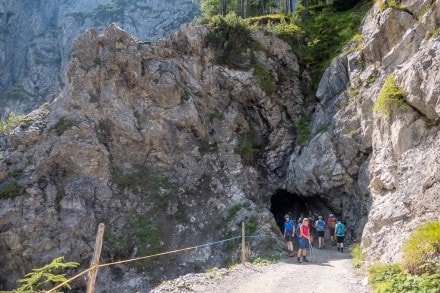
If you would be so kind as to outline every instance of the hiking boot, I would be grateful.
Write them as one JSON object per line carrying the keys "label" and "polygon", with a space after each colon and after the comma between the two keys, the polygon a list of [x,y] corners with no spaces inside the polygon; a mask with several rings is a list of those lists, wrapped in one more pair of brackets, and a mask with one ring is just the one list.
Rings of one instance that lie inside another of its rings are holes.
{"label": "hiking boot", "polygon": [[337,250],[340,251],[340,249],[341,248],[337,247]]}
{"label": "hiking boot", "polygon": [[340,252],[343,253],[343,248],[342,249],[341,247]]}
{"label": "hiking boot", "polygon": [[303,262],[308,262],[310,261],[305,258],[307,257],[303,257]]}
{"label": "hiking boot", "polygon": [[295,256],[293,252],[292,252],[287,256],[292,257],[294,257]]}
{"label": "hiking boot", "polygon": [[302,262],[300,258],[299,256],[297,259],[298,264],[299,263],[303,263]]}

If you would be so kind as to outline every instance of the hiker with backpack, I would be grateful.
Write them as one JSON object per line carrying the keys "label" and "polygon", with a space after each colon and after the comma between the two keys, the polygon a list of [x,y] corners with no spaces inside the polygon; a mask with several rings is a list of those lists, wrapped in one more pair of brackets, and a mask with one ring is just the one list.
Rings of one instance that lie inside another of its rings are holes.
{"label": "hiker with backpack", "polygon": [[[300,236],[299,241],[299,248],[297,258],[298,263],[305,262],[309,262],[306,257],[307,253],[307,248],[309,248],[310,238],[310,233],[309,220],[306,218],[304,218],[302,223],[299,227],[299,232]],[[303,257],[301,261],[301,256]]]}
{"label": "hiker with backpack", "polygon": [[337,248],[342,254],[344,249],[343,244],[344,240],[346,231],[346,227],[345,226],[341,221],[342,220],[338,220],[337,224],[335,226],[335,236],[337,240]]}
{"label": "hiker with backpack", "polygon": [[288,256],[292,257],[294,256],[293,247],[293,239],[294,235],[295,223],[292,219],[291,221],[289,214],[287,214],[283,217],[285,218],[284,227],[284,238],[286,241],[287,242]]}
{"label": "hiker with backpack", "polygon": [[325,227],[326,225],[324,221],[322,216],[318,216],[318,220],[316,221],[315,226],[317,232],[319,249],[324,248],[324,239]]}
{"label": "hiker with backpack", "polygon": [[332,214],[330,214],[330,216],[327,221],[327,226],[329,227],[330,231],[331,245],[334,246],[336,245],[335,235],[335,231],[336,221],[337,221],[334,215]]}

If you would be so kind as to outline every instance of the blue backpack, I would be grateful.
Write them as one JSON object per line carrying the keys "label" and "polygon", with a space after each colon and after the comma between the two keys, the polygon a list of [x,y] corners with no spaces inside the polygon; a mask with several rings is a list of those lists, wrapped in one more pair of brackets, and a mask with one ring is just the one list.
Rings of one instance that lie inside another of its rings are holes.
{"label": "blue backpack", "polygon": [[322,220],[318,220],[317,223],[317,230],[320,231],[324,231],[325,227],[325,222]]}
{"label": "blue backpack", "polygon": [[336,226],[336,234],[339,236],[345,236],[345,225],[342,223],[338,223]]}
{"label": "blue backpack", "polygon": [[301,235],[300,231],[301,223],[298,223],[296,230],[296,234],[299,240],[300,239],[302,238]]}

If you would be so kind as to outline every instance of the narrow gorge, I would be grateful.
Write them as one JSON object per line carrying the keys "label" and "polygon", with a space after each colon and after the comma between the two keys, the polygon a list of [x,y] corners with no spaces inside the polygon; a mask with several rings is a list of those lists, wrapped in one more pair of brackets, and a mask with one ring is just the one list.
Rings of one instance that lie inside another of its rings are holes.
{"label": "narrow gorge", "polygon": [[[362,21],[359,37],[352,40],[325,70],[316,92],[309,93],[313,69],[303,63],[290,44],[271,32],[255,31],[240,38],[238,56],[227,55],[228,42],[217,45],[209,25],[184,24],[167,38],[154,41],[141,41],[114,23],[103,29],[90,29],[73,41],[71,58],[66,63],[65,87],[49,102],[37,107],[6,134],[0,136],[0,290],[13,289],[25,273],[60,256],[81,265],[69,271],[69,275],[90,266],[98,223],[107,225],[101,261],[109,262],[202,244],[240,235],[242,222],[246,223],[249,234],[262,235],[249,241],[250,257],[281,254],[284,245],[280,232],[283,214],[315,210],[327,216],[331,211],[346,220],[350,241],[360,242],[368,262],[392,262],[401,259],[402,245],[414,228],[427,221],[440,218],[440,137],[439,132],[440,0],[403,0],[398,6],[374,4]],[[147,292],[157,283],[186,273],[203,271],[214,266],[226,266],[239,260],[238,241],[137,263],[99,269],[96,292]],[[75,292],[83,292],[87,283],[85,276],[71,284]],[[399,89],[399,99],[391,99],[386,95],[388,88]]]}

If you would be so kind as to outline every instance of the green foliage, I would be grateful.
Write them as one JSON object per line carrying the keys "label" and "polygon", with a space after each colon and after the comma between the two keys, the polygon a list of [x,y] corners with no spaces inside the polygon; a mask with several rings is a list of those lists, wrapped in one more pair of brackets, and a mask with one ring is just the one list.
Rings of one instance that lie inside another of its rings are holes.
{"label": "green foliage", "polygon": [[355,87],[357,88],[350,87],[349,91],[350,95],[351,96],[353,97],[359,94],[360,92],[361,87]]}
{"label": "green foliage", "polygon": [[266,94],[270,95],[275,93],[277,89],[277,85],[273,76],[262,66],[256,62],[253,62],[252,65],[255,74],[260,83],[261,88],[266,92]]}
{"label": "green foliage", "polygon": [[233,220],[238,212],[243,209],[247,209],[248,210],[250,209],[250,205],[249,202],[246,202],[242,204],[238,204],[231,207],[228,211],[226,218],[226,222],[229,222]]}
{"label": "green foliage", "polygon": [[440,36],[440,28],[438,28],[433,32],[432,37],[432,38],[436,38],[439,34]]}
{"label": "green foliage", "polygon": [[352,263],[354,268],[360,268],[365,258],[365,257],[360,246],[360,244],[355,244],[351,247]]}
{"label": "green foliage", "polygon": [[22,193],[23,189],[23,186],[18,183],[17,183],[15,179],[11,179],[10,181],[3,186],[0,190],[0,199],[9,199],[14,198],[18,196]]}
{"label": "green foliage", "polygon": [[222,114],[217,111],[209,113],[208,118],[209,122],[211,122],[215,119],[219,120],[223,120],[224,118],[223,114]]}
{"label": "green foliage", "polygon": [[256,158],[260,150],[261,149],[259,149],[261,145],[259,141],[257,136],[247,132],[245,134],[239,137],[238,145],[235,149],[235,153],[239,154],[242,158],[246,164],[251,164],[255,163]]}
{"label": "green foliage", "polygon": [[296,141],[297,146],[298,145],[305,145],[311,138],[311,133],[309,125],[311,120],[310,117],[304,116],[302,116],[299,121],[298,130],[297,128],[298,133]]}
{"label": "green foliage", "polygon": [[349,136],[352,137],[353,137],[357,134],[357,130],[352,130],[349,132]]}
{"label": "green foliage", "polygon": [[172,186],[167,176],[163,176],[149,169],[144,166],[136,166],[133,171],[124,173],[120,170],[116,168],[113,171],[113,179],[120,189],[128,189],[133,192],[140,193],[149,192],[152,196],[157,196],[161,195],[163,191],[169,190]]}
{"label": "green foliage", "polygon": [[257,230],[258,224],[258,219],[256,215],[254,214],[252,214],[245,222],[245,233],[246,235],[250,235],[254,234]]}
{"label": "green foliage", "polygon": [[[1,291],[5,293],[7,292],[14,293],[36,293],[45,292],[41,288],[47,284],[56,283],[61,283],[67,280],[64,274],[60,274],[59,272],[64,269],[77,267],[79,264],[75,262],[63,262],[65,257],[58,257],[49,264],[37,269],[32,269],[32,272],[26,274],[24,278],[18,281],[21,285],[21,287],[17,289],[10,291]],[[64,285],[64,287],[69,289],[71,288],[69,284]]]}
{"label": "green foliage", "polygon": [[6,135],[14,128],[20,123],[25,122],[29,122],[33,121],[33,119],[25,116],[23,115],[17,115],[12,112],[11,112],[6,120],[0,120],[0,133]]}
{"label": "green foliage", "polygon": [[252,40],[250,36],[251,29],[245,21],[234,13],[230,13],[224,17],[220,16],[216,16],[211,19],[209,24],[212,28],[207,37],[208,45],[219,51],[219,55],[216,61],[220,64],[238,67],[243,66],[242,54],[244,53],[245,49],[252,45]]}
{"label": "green foliage", "polygon": [[31,94],[25,90],[23,86],[19,84],[17,84],[4,93],[4,99],[12,100],[16,101],[19,100],[23,100],[31,96]]}
{"label": "green foliage", "polygon": [[326,124],[322,124],[318,129],[318,132],[321,133],[326,132],[329,128],[330,127],[329,124],[325,123]]}
{"label": "green foliage", "polygon": [[62,117],[61,117],[53,127],[53,128],[59,136],[60,135],[61,135],[66,131],[76,125],[75,124],[72,120],[70,120],[64,116]]}
{"label": "green foliage", "polygon": [[280,256],[268,256],[264,257],[249,257],[248,260],[251,263],[258,266],[265,266],[276,263],[282,259],[282,257]]}
{"label": "green foliage", "polygon": [[384,264],[377,264],[369,267],[369,281],[373,286],[374,292],[379,293],[409,292],[439,292],[440,288],[440,267],[437,263],[436,273],[434,274],[413,275],[404,271],[401,265],[397,264],[386,265]]}
{"label": "green foliage", "polygon": [[411,273],[414,274],[433,273],[430,269],[434,268],[436,263],[440,258],[440,220],[436,221],[430,222],[420,226],[413,232],[410,238],[403,248],[403,259],[405,268]]}
{"label": "green foliage", "polygon": [[373,111],[380,113],[384,115],[390,115],[392,108],[396,106],[399,107],[405,104],[404,98],[404,92],[396,85],[395,80],[395,74],[390,74],[387,78],[379,94],[379,96],[374,105]]}

